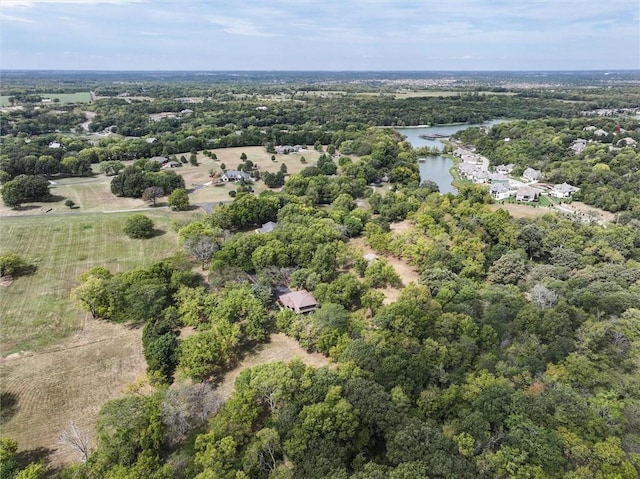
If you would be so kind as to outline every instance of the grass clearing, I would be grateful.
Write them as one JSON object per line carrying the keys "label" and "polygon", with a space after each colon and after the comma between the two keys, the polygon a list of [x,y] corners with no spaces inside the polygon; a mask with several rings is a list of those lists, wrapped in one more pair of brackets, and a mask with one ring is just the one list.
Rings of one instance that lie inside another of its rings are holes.
{"label": "grass clearing", "polygon": [[[68,104],[87,103],[91,103],[91,94],[88,92],[78,92],[74,93],[35,93],[43,99],[49,99],[56,104]],[[11,102],[9,101],[10,95],[2,95],[0,98],[0,107],[11,106]]]}
{"label": "grass clearing", "polygon": [[171,222],[177,215],[162,210],[145,212],[154,222],[162,234],[148,240],[131,240],[122,232],[127,214],[70,215],[54,217],[35,217],[3,218],[0,222],[0,249],[14,251],[37,266],[37,271],[30,275],[16,278],[10,286],[0,288],[0,308],[2,312],[0,350],[3,356],[14,352],[39,350],[75,333],[81,327],[83,315],[69,300],[70,290],[77,286],[79,275],[94,266],[102,265],[115,272],[146,265],[156,260],[172,255],[176,250],[176,234],[172,231]]}

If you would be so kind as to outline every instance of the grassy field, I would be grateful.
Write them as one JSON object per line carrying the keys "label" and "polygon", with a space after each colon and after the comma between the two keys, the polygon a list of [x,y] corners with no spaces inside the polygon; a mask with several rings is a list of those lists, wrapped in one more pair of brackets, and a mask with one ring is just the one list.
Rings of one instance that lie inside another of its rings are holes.
{"label": "grassy field", "polygon": [[71,215],[55,217],[3,218],[0,222],[0,250],[17,252],[37,267],[36,273],[16,278],[8,287],[0,287],[0,308],[2,312],[0,350],[3,356],[20,351],[34,351],[49,346],[74,333],[80,328],[84,314],[71,304],[69,297],[71,289],[78,285],[78,276],[93,266],[102,265],[115,272],[148,264],[158,259],[172,255],[176,250],[176,237],[171,227],[171,220],[182,216],[166,211],[151,211],[146,214],[153,219],[160,234],[150,240],[131,240],[121,232],[128,214]]}
{"label": "grassy field", "polygon": [[[90,103],[91,103],[91,96],[89,92],[79,92],[75,93],[43,93],[37,94],[43,98],[48,98],[52,100],[58,99],[60,104]],[[0,98],[0,107],[9,106],[11,105],[8,95],[2,95]]]}

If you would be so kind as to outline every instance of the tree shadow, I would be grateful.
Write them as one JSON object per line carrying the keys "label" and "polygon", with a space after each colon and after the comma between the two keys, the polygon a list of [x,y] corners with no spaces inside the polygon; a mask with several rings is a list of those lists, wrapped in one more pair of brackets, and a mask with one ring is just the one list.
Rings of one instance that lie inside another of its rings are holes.
{"label": "tree shadow", "polygon": [[46,464],[50,463],[49,459],[54,450],[49,448],[40,447],[28,450],[20,451],[16,454],[16,461],[22,469],[31,463],[36,462],[42,462]]}
{"label": "tree shadow", "polygon": [[9,421],[17,412],[19,409],[18,401],[18,397],[15,393],[3,391],[0,394],[0,425],[2,425]]}
{"label": "tree shadow", "polygon": [[62,201],[66,199],[66,197],[58,195],[53,195],[53,194],[44,200],[43,201],[43,202],[50,203],[58,202]]}
{"label": "tree shadow", "polygon": [[155,229],[154,228],[152,237],[154,238],[156,237],[160,237],[166,234],[166,232],[165,230]]}
{"label": "tree shadow", "polygon": [[13,207],[13,210],[18,211],[27,211],[37,209],[42,209],[42,206],[38,205],[19,205]]}

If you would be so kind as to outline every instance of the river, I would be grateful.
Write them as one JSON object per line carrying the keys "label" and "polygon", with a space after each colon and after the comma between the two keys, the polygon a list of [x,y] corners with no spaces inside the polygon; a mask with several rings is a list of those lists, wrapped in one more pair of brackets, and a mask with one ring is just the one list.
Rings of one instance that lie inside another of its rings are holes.
{"label": "river", "polygon": [[[421,138],[420,135],[432,135],[436,134],[449,136],[461,130],[472,127],[486,126],[490,126],[509,120],[498,119],[479,124],[463,124],[441,125],[426,127],[395,128],[398,132],[406,137],[408,142],[415,148],[426,146],[430,148],[436,147],[441,151],[443,146],[442,141],[435,139],[436,140]],[[449,193],[457,194],[457,191],[451,183],[453,179],[450,173],[450,169],[454,164],[453,160],[447,157],[441,155],[424,157],[424,161],[419,162],[420,178],[421,182],[431,180],[437,183],[442,194]]]}

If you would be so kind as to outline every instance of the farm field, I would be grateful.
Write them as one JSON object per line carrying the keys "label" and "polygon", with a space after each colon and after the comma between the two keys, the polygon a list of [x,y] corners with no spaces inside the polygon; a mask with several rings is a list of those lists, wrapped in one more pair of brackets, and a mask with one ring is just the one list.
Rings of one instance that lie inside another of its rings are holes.
{"label": "farm field", "polygon": [[[48,98],[52,100],[58,99],[60,104],[90,103],[91,103],[91,94],[88,92],[78,92],[74,93],[43,93],[37,94],[43,98]],[[8,95],[2,95],[0,98],[0,107],[11,106]]]}
{"label": "farm field", "polygon": [[0,350],[3,356],[16,352],[38,350],[51,345],[77,332],[82,324],[83,313],[71,304],[69,293],[78,283],[78,276],[92,267],[102,265],[114,272],[149,264],[156,260],[172,255],[176,250],[176,236],[171,227],[172,220],[194,214],[187,213],[180,216],[162,210],[146,212],[153,219],[160,234],[148,240],[130,240],[122,231],[127,214],[73,215],[42,217],[1,218],[0,224],[0,250],[16,251],[29,262],[38,266],[34,274],[16,278],[10,286],[0,287],[0,308],[2,312]]}

